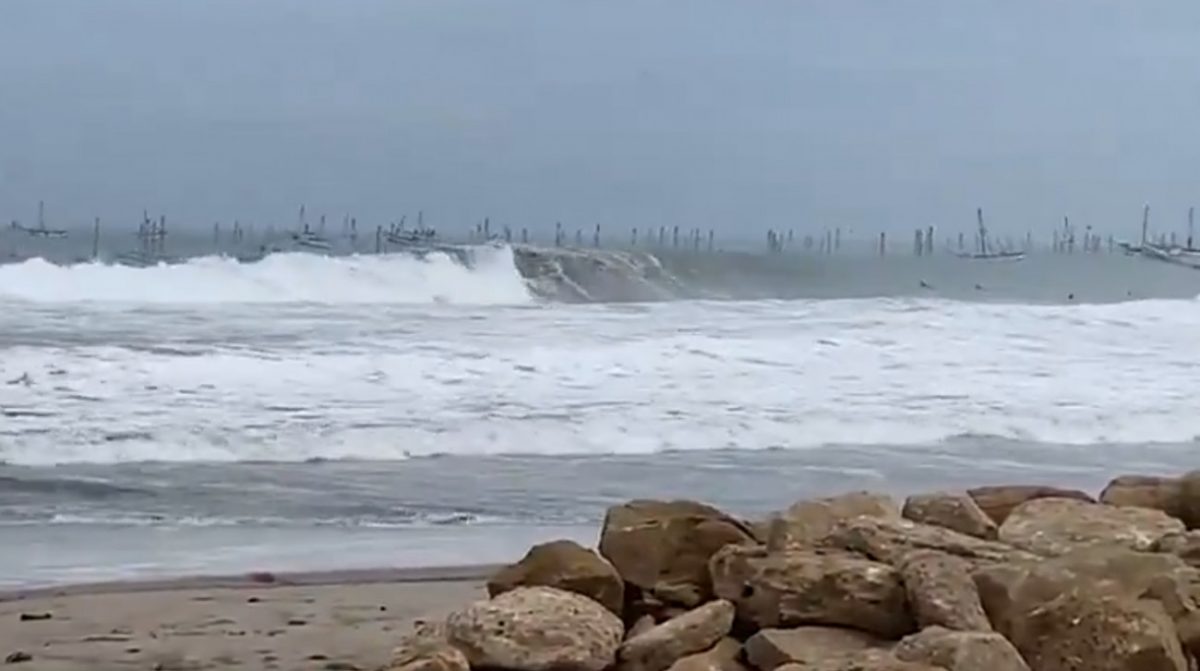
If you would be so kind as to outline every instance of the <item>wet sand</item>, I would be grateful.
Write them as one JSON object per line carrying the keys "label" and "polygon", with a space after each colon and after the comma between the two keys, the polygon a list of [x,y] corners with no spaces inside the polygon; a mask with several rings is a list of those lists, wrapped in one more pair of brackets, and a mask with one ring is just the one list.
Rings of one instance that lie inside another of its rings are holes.
{"label": "wet sand", "polygon": [[185,671],[214,669],[343,670],[374,670],[387,662],[392,649],[417,619],[440,615],[485,595],[484,582],[492,567],[442,568],[189,578],[167,581],[111,583],[0,593],[0,661],[20,652],[32,658],[11,667],[51,671],[102,671],[126,669]]}

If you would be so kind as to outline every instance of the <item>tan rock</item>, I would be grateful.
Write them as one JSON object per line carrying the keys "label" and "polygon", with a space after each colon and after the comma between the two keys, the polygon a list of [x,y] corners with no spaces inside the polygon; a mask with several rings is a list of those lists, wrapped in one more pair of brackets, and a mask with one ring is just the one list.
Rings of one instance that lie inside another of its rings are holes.
{"label": "tan rock", "polygon": [[1084,587],[1066,592],[1030,611],[1017,621],[1009,638],[1033,671],[1188,671],[1188,665],[1172,622],[1160,603],[1114,595],[1097,595]]}
{"label": "tan rock", "polygon": [[1029,667],[1014,646],[1000,634],[993,632],[969,631],[954,631],[939,627],[930,627],[904,638],[893,650],[896,657],[904,661],[924,663],[951,671],[1029,671]]}
{"label": "tan rock", "polygon": [[931,666],[923,663],[902,661],[889,652],[873,650],[850,655],[833,657],[809,663],[801,663],[789,664],[779,667],[777,671],[946,671],[940,667]]}
{"label": "tan rock", "polygon": [[1146,476],[1128,475],[1115,478],[1102,492],[1100,500],[1111,505],[1136,506],[1160,510],[1183,521],[1188,529],[1200,529],[1200,470],[1188,472],[1180,477]]}
{"label": "tan rock", "polygon": [[918,627],[939,626],[954,630],[967,631],[991,631],[992,627],[982,607],[977,589],[970,573],[970,565],[964,560],[941,552],[929,550],[920,550],[909,553],[900,563],[899,569]]}
{"label": "tan rock", "polygon": [[625,641],[618,651],[618,668],[622,671],[664,671],[683,657],[708,650],[729,634],[733,624],[735,613],[734,604],[725,600],[718,600],[706,604],[684,614],[669,620]]}
{"label": "tan rock", "polygon": [[1150,551],[1160,553],[1168,553],[1179,557],[1193,567],[1200,567],[1200,530],[1192,530],[1187,532],[1166,534],[1151,546]]}
{"label": "tan rock", "polygon": [[1148,508],[1162,511],[1176,518],[1180,517],[1181,487],[1181,478],[1151,476],[1125,475],[1113,479],[1102,491],[1099,498],[1100,503],[1118,506],[1128,506]]}
{"label": "tan rock", "polygon": [[657,624],[653,616],[645,615],[638,618],[629,628],[626,633],[626,640],[633,638],[654,628]]}
{"label": "tan rock", "polygon": [[843,522],[862,516],[896,520],[900,518],[900,510],[890,496],[863,491],[832,497],[799,501],[779,516],[781,524],[770,532],[773,536],[782,534],[782,545],[814,546],[818,544]]}
{"label": "tan rock", "polygon": [[745,667],[739,660],[742,649],[741,643],[737,639],[727,637],[718,642],[715,646],[707,651],[686,656],[677,661],[669,667],[667,671],[747,671]]}
{"label": "tan rock", "polygon": [[936,550],[968,560],[973,564],[1020,561],[1035,558],[1032,554],[1000,542],[983,540],[941,527],[916,523],[905,519],[893,520],[859,517],[839,525],[823,542],[828,547],[863,554],[875,560],[895,565],[912,550],[927,549]]}
{"label": "tan rock", "polygon": [[450,615],[445,623],[449,643],[464,653],[473,668],[501,668],[513,671],[602,671],[613,664],[624,633],[623,623],[611,612],[592,599],[556,588],[538,586],[517,588],[487,601],[480,601]]}
{"label": "tan rock", "polygon": [[470,671],[469,663],[465,655],[456,648],[446,645],[439,649],[401,664],[394,662],[387,667],[387,671]]}
{"label": "tan rock", "polygon": [[1200,469],[1184,474],[1180,479],[1179,517],[1185,524],[1188,529],[1200,529]]}
{"label": "tan rock", "polygon": [[966,535],[988,540],[996,540],[998,528],[994,521],[984,513],[971,497],[964,492],[939,492],[935,493],[913,495],[906,500],[902,513],[904,518],[919,523],[947,528]]}
{"label": "tan rock", "polygon": [[916,630],[899,574],[893,567],[846,553],[832,553],[796,548],[770,554],[762,547],[726,546],[712,558],[713,585],[717,595],[736,604],[739,619],[761,628],[821,625],[849,627],[891,638],[897,638]]}
{"label": "tan rock", "polygon": [[713,598],[708,570],[708,561],[716,551],[729,544],[755,542],[747,525],[709,506],[689,501],[662,501],[638,500],[608,509],[599,548],[602,555],[610,561],[627,584],[644,593],[658,604],[695,607]]}
{"label": "tan rock", "polygon": [[760,671],[771,671],[786,664],[813,664],[832,657],[840,657],[875,649],[884,649],[887,644],[884,640],[861,631],[838,627],[809,626],[792,629],[763,629],[749,638],[744,647],[747,661]]}
{"label": "tan rock", "polygon": [[1063,554],[1078,546],[1114,545],[1142,551],[1149,550],[1161,537],[1184,530],[1182,522],[1160,511],[1145,508],[1113,506],[1059,498],[1043,498],[1029,501],[1015,508],[1000,528],[1000,540],[1043,556],[1055,556]]}
{"label": "tan rock", "polygon": [[1003,485],[981,487],[968,490],[968,494],[991,519],[998,525],[1002,524],[1014,508],[1027,501],[1042,498],[1066,498],[1090,502],[1096,502],[1091,496],[1082,491],[1045,486]]}
{"label": "tan rock", "polygon": [[1078,549],[1060,557],[1024,564],[994,565],[976,572],[974,576],[982,602],[995,629],[1011,639],[1020,622],[1062,594],[1074,591],[1094,598],[1107,597],[1158,602],[1174,622],[1180,639],[1189,651],[1200,652],[1200,574],[1173,555],[1143,553],[1112,546]]}
{"label": "tan rock", "polygon": [[392,667],[404,666],[423,658],[431,656],[449,646],[445,620],[416,621],[411,633],[403,638],[398,646],[393,649],[390,663]]}
{"label": "tan rock", "polygon": [[520,561],[501,570],[487,582],[488,593],[493,597],[521,586],[548,586],[583,595],[593,599],[618,615],[622,614],[624,606],[624,582],[613,566],[607,561],[594,552],[570,540],[560,540],[534,546]]}

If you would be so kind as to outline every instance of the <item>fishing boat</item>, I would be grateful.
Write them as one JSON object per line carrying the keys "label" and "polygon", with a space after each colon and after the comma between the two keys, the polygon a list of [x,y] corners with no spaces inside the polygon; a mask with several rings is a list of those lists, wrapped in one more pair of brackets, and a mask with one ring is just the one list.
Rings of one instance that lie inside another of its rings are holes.
{"label": "fishing boat", "polygon": [[322,236],[307,229],[307,226],[303,231],[290,233],[291,240],[299,247],[312,250],[323,251],[328,251],[332,250],[332,243]]}
{"label": "fishing boat", "polygon": [[1128,254],[1135,254],[1151,259],[1200,270],[1200,249],[1193,248],[1194,216],[1194,208],[1189,209],[1189,227],[1188,238],[1185,246],[1167,244],[1163,241],[1156,243],[1151,241],[1148,228],[1149,220],[1149,205],[1144,206],[1141,236],[1141,243],[1137,245],[1121,243],[1121,248]]}
{"label": "fishing boat", "polygon": [[1193,250],[1186,250],[1182,248],[1156,245],[1147,243],[1141,247],[1141,254],[1148,258],[1200,270],[1200,252]]}
{"label": "fishing boat", "polygon": [[[329,240],[319,233],[311,230],[305,218],[306,207],[301,205],[299,212],[298,230],[289,233],[290,240],[298,247],[309,250],[330,252],[333,246]],[[322,217],[321,229],[324,230],[324,218]]]}
{"label": "fishing boat", "polygon": [[11,222],[11,229],[22,232],[32,237],[49,238],[59,239],[68,237],[68,231],[61,229],[47,229],[44,216],[44,202],[39,200],[38,222],[38,226],[34,228],[25,227],[15,220]]}
{"label": "fishing boat", "polygon": [[985,227],[981,208],[977,208],[977,218],[979,242],[979,248],[977,252],[971,253],[963,252],[956,254],[961,258],[975,260],[1019,261],[1025,258],[1026,253],[1022,251],[994,250],[989,249],[987,228]]}
{"label": "fishing boat", "polygon": [[165,261],[165,259],[152,252],[145,249],[137,249],[120,253],[113,258],[113,262],[119,265],[140,268],[144,268],[156,266]]}

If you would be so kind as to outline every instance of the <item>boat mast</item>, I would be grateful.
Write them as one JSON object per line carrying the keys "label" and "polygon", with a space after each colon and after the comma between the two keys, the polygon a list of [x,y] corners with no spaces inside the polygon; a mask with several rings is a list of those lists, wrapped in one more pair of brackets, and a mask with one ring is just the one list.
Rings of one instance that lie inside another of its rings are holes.
{"label": "boat mast", "polygon": [[980,242],[980,248],[981,254],[985,256],[988,254],[987,233],[983,218],[982,208],[977,208],[977,221],[979,230]]}
{"label": "boat mast", "polygon": [[1147,203],[1144,207],[1142,227],[1141,244],[1144,248],[1146,246],[1148,239],[1148,219],[1150,207]]}
{"label": "boat mast", "polygon": [[1193,250],[1194,226],[1194,213],[1195,207],[1193,206],[1189,207],[1188,218],[1188,229],[1187,246],[1188,250]]}

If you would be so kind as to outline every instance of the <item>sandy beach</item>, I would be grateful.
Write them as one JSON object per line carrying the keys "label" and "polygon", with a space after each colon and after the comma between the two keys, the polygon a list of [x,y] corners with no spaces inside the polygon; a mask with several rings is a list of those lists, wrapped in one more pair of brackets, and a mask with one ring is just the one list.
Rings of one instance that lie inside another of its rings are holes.
{"label": "sandy beach", "polygon": [[374,669],[385,663],[397,641],[419,618],[439,615],[485,595],[483,584],[490,567],[385,570],[242,576],[83,585],[0,594],[0,656],[17,662],[12,667],[45,671],[102,671],[125,669],[176,671],[214,669],[340,670]]}

